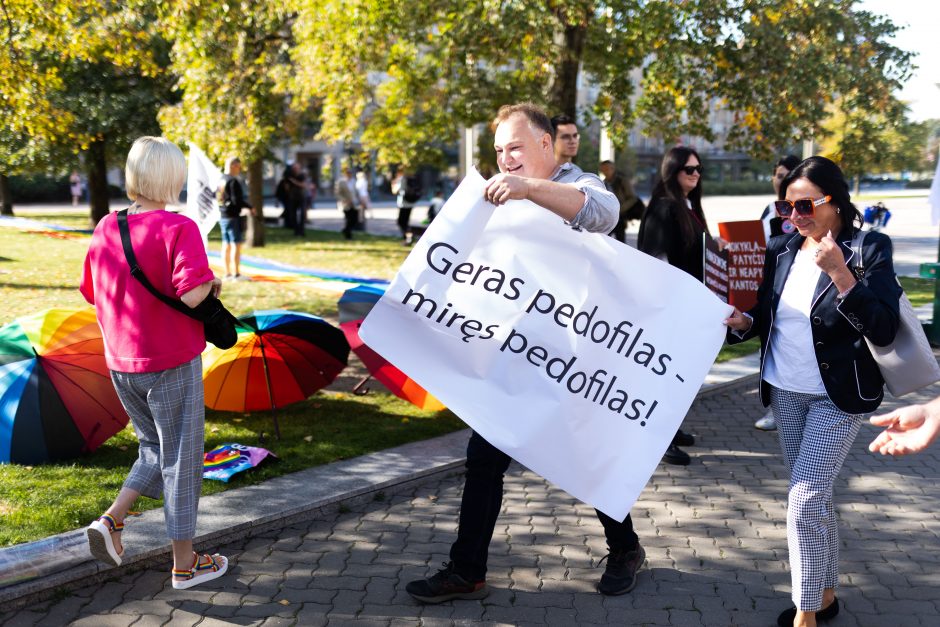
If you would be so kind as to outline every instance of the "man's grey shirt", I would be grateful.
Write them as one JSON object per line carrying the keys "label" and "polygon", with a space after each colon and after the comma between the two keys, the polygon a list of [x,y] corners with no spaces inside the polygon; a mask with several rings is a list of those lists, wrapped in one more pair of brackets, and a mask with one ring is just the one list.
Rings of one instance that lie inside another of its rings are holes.
{"label": "man's grey shirt", "polygon": [[596,174],[583,172],[580,167],[569,162],[558,167],[550,180],[555,182],[573,185],[585,194],[585,203],[573,219],[568,224],[576,229],[606,234],[613,230],[619,218],[619,202],[614,194],[607,190],[603,182]]}

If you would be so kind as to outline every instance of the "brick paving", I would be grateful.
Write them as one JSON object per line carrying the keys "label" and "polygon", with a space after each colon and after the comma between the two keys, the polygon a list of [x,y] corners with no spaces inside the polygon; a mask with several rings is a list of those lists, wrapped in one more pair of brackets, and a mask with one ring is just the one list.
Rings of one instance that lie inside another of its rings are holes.
{"label": "brick paving", "polygon": [[[229,575],[183,592],[169,587],[169,564],[124,575],[0,617],[2,625],[172,626],[265,625],[572,625],[769,626],[790,602],[785,533],[785,472],[774,433],[757,432],[751,425],[762,412],[753,387],[738,385],[696,401],[684,426],[699,437],[691,467],[660,466],[634,509],[634,521],[649,559],[632,594],[605,599],[593,590],[602,568],[595,567],[606,552],[602,530],[591,509],[516,464],[507,476],[504,506],[490,551],[489,597],[481,601],[458,601],[437,606],[420,606],[404,592],[405,582],[432,573],[446,557],[455,532],[462,482],[459,475],[433,480],[413,490],[221,547],[234,563]],[[864,426],[836,486],[842,541],[840,598],[845,604],[834,626],[940,625],[940,523],[940,446],[917,456],[888,460],[866,452],[875,430]],[[904,400],[911,403],[940,393],[940,385]]]}

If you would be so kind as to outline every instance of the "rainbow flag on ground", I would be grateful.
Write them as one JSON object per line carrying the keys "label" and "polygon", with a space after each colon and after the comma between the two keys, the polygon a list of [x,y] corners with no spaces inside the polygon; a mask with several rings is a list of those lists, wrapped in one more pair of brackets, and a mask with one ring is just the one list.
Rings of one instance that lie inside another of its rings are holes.
{"label": "rainbow flag on ground", "polygon": [[265,459],[270,456],[276,459],[276,455],[264,448],[252,447],[234,443],[222,445],[204,454],[204,465],[203,478],[227,482],[234,474],[257,466]]}

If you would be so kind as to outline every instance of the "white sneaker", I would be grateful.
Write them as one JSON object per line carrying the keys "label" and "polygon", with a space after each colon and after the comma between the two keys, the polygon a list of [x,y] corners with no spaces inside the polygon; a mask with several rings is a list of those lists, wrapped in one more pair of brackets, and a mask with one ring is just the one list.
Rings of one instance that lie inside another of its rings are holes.
{"label": "white sneaker", "polygon": [[754,426],[758,429],[767,431],[771,431],[776,430],[777,427],[774,416],[772,412],[768,412],[765,416],[755,422]]}

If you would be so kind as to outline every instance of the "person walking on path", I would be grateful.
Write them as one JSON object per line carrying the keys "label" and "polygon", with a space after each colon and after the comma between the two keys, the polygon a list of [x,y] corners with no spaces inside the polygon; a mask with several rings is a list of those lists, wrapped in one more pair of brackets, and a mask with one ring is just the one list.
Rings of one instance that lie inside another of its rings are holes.
{"label": "person walking on path", "polygon": [[[759,336],[761,344],[760,400],[773,409],[784,460],[790,475],[787,510],[787,532],[794,606],[779,614],[778,625],[804,627],[834,618],[840,610],[835,591],[838,584],[839,534],[833,502],[833,484],[859,430],[863,415],[877,409],[883,400],[884,379],[863,337],[880,347],[892,343],[899,327],[899,298],[902,291],[895,278],[890,238],[880,233],[868,233],[858,262],[852,241],[863,223],[860,214],[850,199],[848,185],[838,165],[818,155],[803,161],[783,179],[776,211],[796,227],[797,234],[773,238],[766,251],[764,273],[756,304],[746,315],[735,309],[727,320],[729,344]],[[852,268],[865,268],[860,278]]]}
{"label": "person walking on path", "polygon": [[77,170],[73,170],[70,175],[69,179],[70,187],[70,192],[72,199],[72,206],[77,207],[82,196],[83,188],[83,182],[81,176]]}
{"label": "person walking on path", "polygon": [[[498,206],[514,199],[527,199],[564,219],[571,227],[597,233],[608,233],[617,220],[618,208],[616,197],[605,189],[597,175],[585,173],[570,163],[557,165],[553,149],[553,129],[547,115],[538,107],[530,103],[502,106],[494,121],[494,142],[500,173],[488,180],[484,192],[485,199]],[[503,477],[512,459],[474,431],[467,446],[466,474],[456,540],[450,549],[450,559],[439,572],[429,578],[408,583],[405,590],[422,603],[438,603],[454,599],[479,599],[487,595],[486,577],[489,546],[501,508],[503,493]],[[622,523],[598,512],[610,550],[605,571],[597,588],[604,594],[622,594],[632,590],[636,582],[636,573],[645,561],[645,552],[640,545],[629,514]]]}
{"label": "person walking on path", "polygon": [[347,167],[343,171],[343,176],[337,179],[334,185],[334,194],[336,198],[338,208],[344,215],[345,223],[342,233],[347,240],[352,240],[352,231],[355,229],[358,222],[358,211],[356,207],[356,202],[355,189],[353,175],[351,168]]}
{"label": "person walking on path", "polygon": [[621,242],[626,242],[626,229],[629,221],[641,219],[646,206],[635,192],[627,176],[617,171],[613,162],[609,160],[601,161],[599,169],[607,189],[615,194],[620,204],[620,210],[618,222],[612,231],[608,234]]}
{"label": "person walking on path", "polygon": [[357,202],[359,207],[358,226],[358,230],[365,231],[367,216],[367,212],[371,211],[371,200],[367,173],[361,170],[356,173],[355,184],[355,191]]}
{"label": "person walking on path", "polygon": [[[204,407],[201,355],[206,346],[202,323],[158,302],[132,274],[123,250],[117,214],[109,214],[96,226],[86,258],[79,291],[95,307],[104,342],[105,358],[117,393],[140,441],[138,457],[111,507],[85,530],[93,557],[114,566],[120,565],[125,551],[120,537],[128,510],[140,495],[164,500],[164,515],[173,553],[172,586],[181,590],[219,577],[227,571],[228,559],[220,555],[195,554],[193,548],[203,469]],[[177,202],[187,175],[186,162],[178,146],[160,137],[142,137],[131,146],[125,169],[127,195],[133,202],[126,215],[132,245],[143,273],[158,290],[173,294],[191,308],[200,304],[209,294],[218,295],[222,282],[212,275],[198,227],[188,217],[165,211],[166,204]]]}
{"label": "person walking on path", "polygon": [[[764,210],[760,218],[764,227],[765,241],[768,245],[772,237],[788,233],[792,233],[795,229],[789,221],[782,218],[778,215],[773,201]],[[780,186],[785,176],[800,163],[800,159],[794,155],[786,155],[778,160],[773,168],[772,181],[775,199],[779,196]],[[776,430],[776,423],[772,411],[768,410],[766,414],[755,422],[755,428],[769,431]]]}
{"label": "person walking on path", "polygon": [[[650,203],[643,215],[639,229],[637,244],[639,250],[664,261],[686,272],[698,280],[703,282],[704,270],[704,237],[711,237],[701,205],[702,186],[701,181],[703,168],[697,152],[689,147],[678,146],[669,150],[663,159],[660,170],[660,179],[654,187]],[[692,458],[679,446],[694,446],[695,437],[679,429],[664,455],[663,460],[673,465],[688,465]],[[721,247],[724,243],[722,239],[715,237]]]}
{"label": "person walking on path", "polygon": [[413,237],[410,225],[410,221],[412,210],[421,197],[423,192],[419,179],[413,173],[399,170],[391,184],[392,193],[396,195],[396,203],[399,210],[397,221],[402,237],[402,244],[407,245],[412,245]]}
{"label": "person walking on path", "polygon": [[224,183],[220,192],[221,199],[220,206],[220,227],[222,238],[222,244],[221,251],[226,279],[239,280],[243,278],[240,272],[240,261],[241,249],[245,239],[242,214],[243,210],[254,213],[254,209],[247,201],[243,186],[239,178],[242,166],[240,159],[236,157],[231,157],[226,161]]}

